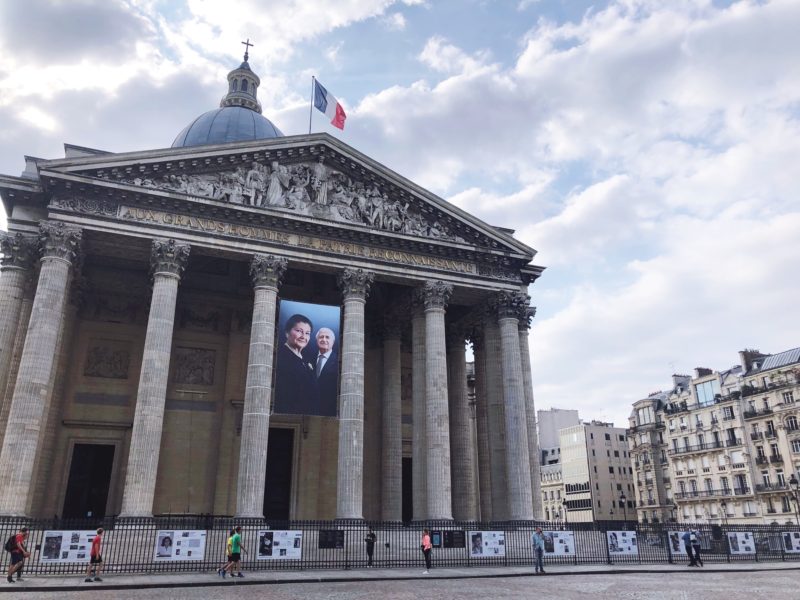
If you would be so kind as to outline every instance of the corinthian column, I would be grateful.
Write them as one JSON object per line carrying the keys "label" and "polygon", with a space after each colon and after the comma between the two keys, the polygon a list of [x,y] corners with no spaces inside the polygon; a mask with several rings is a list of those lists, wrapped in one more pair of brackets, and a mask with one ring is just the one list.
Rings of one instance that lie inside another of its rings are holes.
{"label": "corinthian column", "polygon": [[39,443],[39,432],[44,426],[43,417],[56,358],[56,346],[62,323],[70,273],[81,239],[81,230],[56,222],[42,222],[40,226],[40,241],[42,256],[39,278],[10,408],[6,433],[0,453],[0,515],[25,515],[33,480],[33,471]]}
{"label": "corinthian column", "polygon": [[154,283],[142,361],[121,512],[120,517],[139,517],[152,516],[152,510],[160,451],[166,391],[167,387],[178,285],[191,249],[188,244],[180,244],[173,240],[156,240],[152,242],[151,261]]}
{"label": "corinthian column", "polygon": [[509,517],[513,520],[531,520],[533,516],[533,508],[525,400],[519,339],[518,319],[520,312],[527,308],[529,298],[525,294],[504,292],[498,295],[498,319],[502,356],[502,371],[504,383],[504,404],[505,408],[507,480],[509,504]]}
{"label": "corinthian column", "polygon": [[519,317],[519,337],[523,382],[525,397],[526,421],[528,440],[534,520],[543,520],[541,488],[540,456],[536,415],[532,385],[531,362],[529,347],[529,333],[530,323],[536,312],[536,308],[528,306]]}
{"label": "corinthian column", "polygon": [[425,326],[424,300],[421,294],[414,293],[412,303],[412,475],[413,519],[417,521],[427,520],[427,476],[426,453],[426,429],[425,425],[426,415],[426,389]]}
{"label": "corinthian column", "polygon": [[476,434],[478,449],[478,468],[480,507],[480,520],[487,521],[492,520],[492,495],[491,462],[489,434],[487,396],[486,387],[486,364],[483,329],[478,325],[473,332],[472,337],[475,371]]}
{"label": "corinthian column", "polygon": [[426,400],[427,494],[428,519],[452,519],[449,418],[448,407],[448,390],[445,333],[445,307],[452,291],[452,286],[440,281],[427,281],[423,288],[425,307]]}
{"label": "corinthian column", "polygon": [[287,266],[287,260],[270,255],[255,255],[251,261],[250,272],[254,287],[254,302],[243,413],[239,467],[237,487],[237,517],[263,517],[263,512],[270,413],[270,403],[275,336],[275,320],[278,286]]}
{"label": "corinthian column", "polygon": [[487,306],[483,322],[485,355],[487,414],[491,476],[492,520],[503,521],[509,519],[506,462],[506,443],[503,375],[502,370],[502,356],[496,309]]}
{"label": "corinthian column", "polygon": [[[4,401],[6,386],[10,371],[16,334],[19,329],[26,327],[28,323],[21,323],[22,305],[31,275],[33,265],[37,252],[35,236],[25,235],[19,233],[12,235],[0,231],[0,251],[3,255],[0,271],[0,402]],[[0,440],[4,432],[9,408],[4,404],[0,409]]]}
{"label": "corinthian column", "polygon": [[366,300],[374,275],[359,269],[346,269],[338,276],[338,283],[343,295],[344,307],[344,317],[342,339],[342,366],[340,394],[339,442],[337,481],[337,510],[336,515],[338,519],[363,519],[363,430],[364,408],[364,316]]}
{"label": "corinthian column", "polygon": [[402,438],[401,393],[401,322],[400,315],[393,312],[386,316],[384,327],[383,352],[383,369],[382,452],[382,495],[381,504],[383,521],[402,521]]}
{"label": "corinthian column", "polygon": [[473,440],[467,386],[465,334],[461,328],[452,328],[447,337],[448,392],[449,398],[449,416],[452,469],[452,502],[453,518],[462,521],[477,521],[478,511],[474,475],[475,468]]}

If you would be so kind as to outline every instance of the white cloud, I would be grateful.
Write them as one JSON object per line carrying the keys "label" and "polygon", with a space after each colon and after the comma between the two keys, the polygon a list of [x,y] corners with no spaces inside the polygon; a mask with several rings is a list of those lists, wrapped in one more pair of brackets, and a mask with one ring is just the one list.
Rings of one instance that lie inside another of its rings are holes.
{"label": "white cloud", "polygon": [[406,27],[406,20],[403,14],[399,12],[395,12],[387,15],[383,20],[387,28],[391,30],[398,31],[403,31]]}

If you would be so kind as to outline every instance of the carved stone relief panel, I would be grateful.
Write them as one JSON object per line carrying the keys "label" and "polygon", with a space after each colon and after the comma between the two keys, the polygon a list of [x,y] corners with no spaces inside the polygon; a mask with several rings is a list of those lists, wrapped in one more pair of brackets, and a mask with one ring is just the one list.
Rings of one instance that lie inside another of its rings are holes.
{"label": "carved stone relief panel", "polygon": [[86,358],[83,373],[84,377],[92,377],[114,379],[128,379],[131,359],[131,352],[130,343],[123,341],[90,339],[87,347]]}
{"label": "carved stone relief panel", "polygon": [[214,375],[216,360],[216,351],[211,349],[183,347],[178,346],[173,349],[172,358],[174,366],[174,373],[173,380],[175,384],[196,385],[212,386],[214,382]]}
{"label": "carved stone relief panel", "polygon": [[190,330],[211,332],[216,333],[226,333],[230,322],[230,318],[227,310],[214,306],[191,304],[193,305],[178,306],[176,323],[178,328]]}
{"label": "carved stone relief panel", "polygon": [[326,164],[321,157],[316,163],[281,164],[274,160],[268,165],[254,161],[248,166],[239,166],[235,170],[203,174],[170,173],[159,177],[135,177],[124,175],[118,179],[122,183],[148,188],[170,191],[225,202],[230,204],[282,210],[323,219],[360,225],[375,229],[422,237],[462,242],[467,241],[448,226],[427,211],[411,202],[390,198],[387,190],[376,183],[356,180]]}

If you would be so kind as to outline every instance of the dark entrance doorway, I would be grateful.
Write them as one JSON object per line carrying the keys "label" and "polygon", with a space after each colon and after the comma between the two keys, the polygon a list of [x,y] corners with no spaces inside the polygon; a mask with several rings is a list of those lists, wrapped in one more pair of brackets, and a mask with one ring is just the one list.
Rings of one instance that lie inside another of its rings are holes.
{"label": "dark entrance doorway", "polygon": [[266,518],[276,520],[288,520],[290,516],[291,490],[294,436],[294,429],[270,428],[269,430],[265,493],[264,498],[264,514]]}
{"label": "dark entrance doorway", "polygon": [[402,519],[405,524],[413,520],[413,500],[412,477],[412,458],[405,456],[402,460]]}
{"label": "dark entrance doorway", "polygon": [[66,492],[62,514],[63,518],[103,518],[106,514],[106,507],[111,479],[115,446],[98,444],[74,444]]}

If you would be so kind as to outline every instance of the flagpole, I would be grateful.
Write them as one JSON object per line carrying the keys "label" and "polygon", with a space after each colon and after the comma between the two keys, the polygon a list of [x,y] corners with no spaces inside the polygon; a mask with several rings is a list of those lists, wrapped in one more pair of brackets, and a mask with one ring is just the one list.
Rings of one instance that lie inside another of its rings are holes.
{"label": "flagpole", "polygon": [[308,133],[310,134],[311,132],[312,120],[314,100],[314,82],[315,78],[312,74],[311,97],[309,115],[309,129]]}

